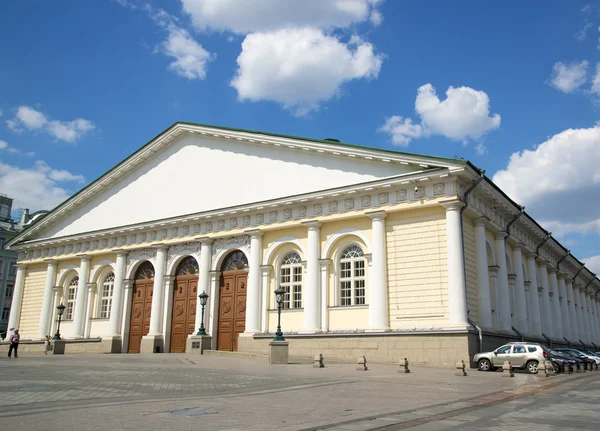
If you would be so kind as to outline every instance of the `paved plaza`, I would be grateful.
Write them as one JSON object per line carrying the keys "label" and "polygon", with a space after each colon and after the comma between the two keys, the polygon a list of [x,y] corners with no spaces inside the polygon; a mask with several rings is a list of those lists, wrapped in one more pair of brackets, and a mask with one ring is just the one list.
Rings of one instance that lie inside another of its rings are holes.
{"label": "paved plaza", "polygon": [[[308,360],[296,360],[291,365],[270,365],[262,360],[243,357],[209,355],[197,356],[178,354],[143,355],[83,355],[49,356],[24,354],[18,359],[0,358],[0,420],[3,429],[50,430],[123,430],[156,429],[183,430],[328,430],[407,429],[464,429],[467,425],[477,429],[493,429],[473,419],[490,415],[498,425],[503,421],[514,429],[552,429],[548,428],[515,428],[515,418],[521,418],[519,423],[531,420],[532,410],[549,412],[546,417],[564,421],[571,414],[581,419],[596,406],[600,393],[600,372],[545,378],[517,372],[514,378],[503,378],[500,373],[469,372],[468,377],[456,377],[452,369],[411,367],[411,374],[398,373],[399,366],[369,363],[369,372],[357,371],[354,363],[326,363],[326,368],[316,370]],[[558,406],[526,408],[540,401],[544,394],[556,398]],[[570,398],[563,395],[564,387],[577,394]]]}

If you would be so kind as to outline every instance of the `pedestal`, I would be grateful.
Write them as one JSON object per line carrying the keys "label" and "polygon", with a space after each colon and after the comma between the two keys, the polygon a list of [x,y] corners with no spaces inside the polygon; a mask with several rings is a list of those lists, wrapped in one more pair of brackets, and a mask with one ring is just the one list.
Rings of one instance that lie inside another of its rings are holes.
{"label": "pedestal", "polygon": [[161,353],[163,342],[162,335],[147,335],[142,338],[140,348],[140,353]]}
{"label": "pedestal", "polygon": [[205,350],[211,350],[211,345],[212,337],[208,335],[204,336],[193,335],[189,335],[186,341],[186,353],[191,354],[198,355],[202,355]]}
{"label": "pedestal", "polygon": [[122,340],[121,336],[116,336],[114,337],[105,337],[102,339],[103,349],[104,353],[121,353],[122,345]]}
{"label": "pedestal", "polygon": [[270,364],[288,364],[289,356],[289,343],[286,341],[274,341],[269,344],[269,360]]}
{"label": "pedestal", "polygon": [[52,340],[52,354],[56,355],[57,354],[61,354],[61,355],[65,353],[65,349],[66,341],[64,340]]}

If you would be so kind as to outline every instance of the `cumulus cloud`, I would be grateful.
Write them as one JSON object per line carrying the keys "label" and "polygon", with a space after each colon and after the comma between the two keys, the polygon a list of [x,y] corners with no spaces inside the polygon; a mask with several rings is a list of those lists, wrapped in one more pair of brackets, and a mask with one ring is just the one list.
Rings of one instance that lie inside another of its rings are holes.
{"label": "cumulus cloud", "polygon": [[595,94],[596,95],[600,95],[600,63],[596,63],[596,72],[592,80],[591,93]]}
{"label": "cumulus cloud", "polygon": [[561,62],[554,63],[553,71],[550,77],[549,84],[558,90],[567,93],[571,93],[575,91],[580,87],[586,83],[587,79],[588,62],[584,60],[580,62],[565,63]]}
{"label": "cumulus cloud", "polygon": [[345,44],[333,35],[328,35],[316,28],[290,28],[273,32],[248,34],[242,45],[242,51],[237,60],[238,70],[230,85],[237,90],[239,99],[254,101],[267,100],[277,102],[298,115],[303,115],[312,110],[318,109],[320,103],[329,99],[338,94],[342,84],[353,79],[372,79],[378,76],[384,56],[376,52],[373,45],[355,38],[349,43]]}
{"label": "cumulus cloud", "polygon": [[205,79],[207,63],[213,58],[213,55],[204,49],[199,43],[194,40],[186,30],[176,26],[170,26],[168,30],[168,39],[162,43],[162,52],[166,55],[175,59],[168,68],[179,75],[189,79]]}
{"label": "cumulus cloud", "polygon": [[589,22],[586,22],[584,26],[577,32],[573,35],[577,40],[582,41],[586,39],[588,31],[593,27],[593,24]]}
{"label": "cumulus cloud", "polygon": [[[442,101],[437,95],[434,87],[430,84],[425,84],[418,89],[415,105],[415,111],[420,116],[421,123],[414,123],[411,119],[394,116],[388,118],[379,130],[390,134],[394,144],[404,146],[408,145],[411,140],[435,134],[444,136],[456,141],[466,141],[470,139],[478,139],[485,134],[500,127],[501,119],[499,114],[490,115],[490,101],[488,96],[485,92],[466,87],[449,87],[446,93],[446,99]],[[481,145],[477,147],[478,153],[485,152],[485,147]]]}
{"label": "cumulus cloud", "polygon": [[519,204],[527,206],[527,211],[558,237],[573,232],[584,234],[600,233],[600,166],[593,155],[600,154],[600,125],[591,128],[577,129],[569,129],[555,135],[534,149],[513,153],[506,168],[497,172],[493,178],[494,182]]}
{"label": "cumulus cloud", "polygon": [[198,29],[205,31],[228,31],[242,35],[257,32],[269,32],[291,27],[315,27],[324,29],[335,28],[345,28],[352,24],[369,20],[375,25],[381,24],[382,17],[377,7],[381,2],[377,0],[336,0],[318,1],[260,0],[181,0],[185,12],[190,15],[193,23]]}
{"label": "cumulus cloud", "polygon": [[69,197],[70,193],[66,187],[71,183],[80,183],[84,182],[84,178],[80,175],[75,175],[63,170],[55,170],[50,167],[43,161],[38,161],[30,168],[21,168],[0,162],[0,190],[14,199],[14,208],[29,208],[33,210],[51,209]]}
{"label": "cumulus cloud", "polygon": [[17,108],[14,118],[6,122],[9,128],[18,133],[24,130],[44,132],[52,136],[57,139],[70,143],[75,143],[87,133],[95,129],[94,123],[86,119],[80,118],[70,121],[49,120],[43,113],[28,106],[21,106]]}
{"label": "cumulus cloud", "polygon": [[0,140],[0,151],[4,151],[8,153],[13,155],[22,153],[21,152],[21,151],[15,148],[10,146],[6,141]]}
{"label": "cumulus cloud", "polygon": [[581,260],[585,263],[587,269],[596,274],[600,274],[600,255],[595,255],[597,256],[592,256]]}

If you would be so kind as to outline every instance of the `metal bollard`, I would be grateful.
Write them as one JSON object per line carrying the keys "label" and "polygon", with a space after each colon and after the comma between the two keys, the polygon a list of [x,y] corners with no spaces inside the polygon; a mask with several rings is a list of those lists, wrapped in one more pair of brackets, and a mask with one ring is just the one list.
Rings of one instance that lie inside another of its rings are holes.
{"label": "metal bollard", "polygon": [[505,361],[502,367],[503,371],[502,377],[514,377],[513,369],[512,365],[510,361]]}
{"label": "metal bollard", "polygon": [[323,355],[321,354],[317,355],[315,355],[314,359],[313,368],[324,368],[324,362]]}
{"label": "metal bollard", "polygon": [[359,366],[356,369],[359,371],[366,371],[368,370],[367,365],[367,361],[365,356],[363,356],[359,358],[358,363]]}
{"label": "metal bollard", "polygon": [[399,365],[400,365],[400,370],[399,368],[398,373],[402,373],[406,374],[410,373],[409,364],[407,358],[404,358],[404,361],[401,361]]}
{"label": "metal bollard", "polygon": [[456,363],[456,367],[455,376],[467,376],[466,367],[464,361],[465,360],[461,360]]}

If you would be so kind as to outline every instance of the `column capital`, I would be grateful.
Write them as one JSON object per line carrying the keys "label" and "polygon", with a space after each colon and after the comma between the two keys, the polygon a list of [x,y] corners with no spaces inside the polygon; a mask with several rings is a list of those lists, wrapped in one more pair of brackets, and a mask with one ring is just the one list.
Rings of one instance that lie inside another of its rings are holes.
{"label": "column capital", "polygon": [[153,243],[155,244],[151,244],[150,247],[159,250],[167,250],[169,246],[163,243]]}
{"label": "column capital", "polygon": [[512,246],[513,252],[517,252],[522,251],[523,247],[520,243],[518,243],[513,245]]}
{"label": "column capital", "polygon": [[262,237],[264,233],[262,230],[258,229],[253,229],[249,230],[243,231],[247,234],[251,236],[251,238],[258,238]]}
{"label": "column capital", "polygon": [[302,225],[306,226],[309,230],[319,228],[322,224],[322,223],[316,220],[308,220],[310,221],[301,222]]}
{"label": "column capital", "polygon": [[92,259],[91,258],[89,255],[83,254],[78,254],[80,255],[76,255],[76,257],[80,258],[81,262],[88,262]]}
{"label": "column capital", "polygon": [[538,254],[534,252],[526,250],[525,252],[525,256],[529,259],[531,259],[535,260],[538,256]]}
{"label": "column capital", "polygon": [[319,261],[318,261],[321,266],[322,269],[327,267],[332,264],[332,259],[325,258],[323,259],[319,259]]}
{"label": "column capital", "polygon": [[217,270],[213,271],[209,271],[209,275],[212,277],[219,277],[221,275],[221,271],[216,271]]}
{"label": "column capital", "polygon": [[214,239],[210,237],[205,236],[201,236],[199,237],[195,237],[194,239],[202,244],[206,245],[210,245],[214,243]]}
{"label": "column capital", "polygon": [[517,277],[517,274],[509,274],[507,275],[509,283],[512,283],[514,286],[515,281]]}
{"label": "column capital", "polygon": [[553,291],[549,291],[548,294],[550,299],[552,299],[554,295],[554,292]]}
{"label": "column capital", "polygon": [[274,270],[273,265],[261,265],[260,268],[263,275],[265,274],[269,274]]}
{"label": "column capital", "polygon": [[498,272],[500,268],[499,266],[495,265],[490,265],[492,266],[488,266],[488,270],[489,274],[493,277],[496,277]]}
{"label": "column capital", "polygon": [[57,265],[58,261],[53,259],[46,259],[42,261],[46,263],[49,265]]}
{"label": "column capital", "polygon": [[62,288],[62,286],[55,286],[52,288],[55,293],[61,292],[60,291]]}
{"label": "column capital", "polygon": [[556,268],[549,266],[547,266],[547,270],[549,274],[555,274],[557,272]]}
{"label": "column capital", "polygon": [[451,199],[453,200],[442,201],[438,203],[443,206],[446,210],[446,212],[459,210],[466,205],[464,203],[462,200],[456,199]]}
{"label": "column capital", "polygon": [[547,269],[547,261],[544,259],[538,256],[536,260],[537,260],[540,267],[540,269]]}
{"label": "column capital", "polygon": [[541,286],[538,286],[538,292],[540,295],[543,291],[545,289]]}
{"label": "column capital", "polygon": [[123,285],[125,289],[131,289],[133,286],[135,280],[133,279],[123,279]]}
{"label": "column capital", "polygon": [[117,254],[117,256],[122,256],[126,257],[128,253],[128,251],[123,249],[112,249],[111,252]]}
{"label": "column capital", "polygon": [[18,269],[26,270],[25,269],[27,268],[27,264],[18,263],[14,266]]}
{"label": "column capital", "polygon": [[483,226],[485,227],[488,221],[489,220],[485,217],[479,217],[475,219],[474,220],[474,226]]}
{"label": "column capital", "polygon": [[174,275],[167,275],[163,276],[164,281],[167,282],[171,282],[175,280],[176,276]]}
{"label": "column capital", "polygon": [[531,281],[524,281],[524,286],[526,291],[529,291],[531,285]]}
{"label": "column capital", "polygon": [[505,240],[508,236],[509,235],[505,232],[499,232],[495,233],[495,239],[498,240]]}
{"label": "column capital", "polygon": [[377,210],[379,211],[375,211],[367,212],[364,214],[374,220],[382,220],[386,218],[387,214],[387,212],[383,210]]}

